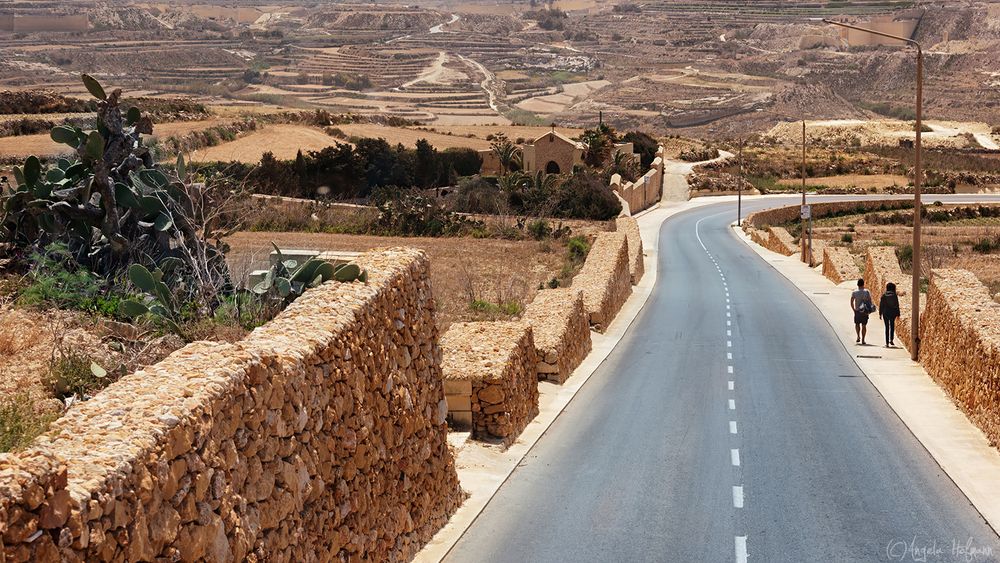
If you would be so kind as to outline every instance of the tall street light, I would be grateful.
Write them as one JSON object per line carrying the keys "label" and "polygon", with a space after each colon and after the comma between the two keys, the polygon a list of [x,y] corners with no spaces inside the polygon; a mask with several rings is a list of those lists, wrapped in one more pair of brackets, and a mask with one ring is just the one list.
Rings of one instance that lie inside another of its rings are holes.
{"label": "tall street light", "polygon": [[914,205],[913,240],[912,244],[913,250],[912,264],[913,276],[912,284],[911,347],[911,358],[916,362],[919,354],[919,318],[920,314],[919,303],[921,266],[920,257],[921,210],[922,156],[921,144],[922,138],[922,111],[923,55],[920,43],[912,39],[855,26],[840,22],[824,19],[826,23],[900,41],[916,48],[917,58],[916,81],[916,115],[915,132]]}

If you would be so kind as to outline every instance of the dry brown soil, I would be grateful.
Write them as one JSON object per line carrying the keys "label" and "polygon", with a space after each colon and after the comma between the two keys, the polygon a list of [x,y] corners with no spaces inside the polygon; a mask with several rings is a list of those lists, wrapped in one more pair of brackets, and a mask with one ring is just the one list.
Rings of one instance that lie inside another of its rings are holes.
{"label": "dry brown soil", "polygon": [[453,238],[403,238],[312,233],[238,232],[226,240],[231,246],[229,261],[234,271],[245,271],[250,263],[255,268],[265,268],[272,241],[284,249],[363,251],[384,247],[405,246],[424,249],[430,258],[432,287],[438,306],[438,322],[443,332],[453,322],[482,319],[481,315],[469,309],[472,293],[477,298],[496,303],[514,301],[524,305],[532,300],[539,286],[560,275],[566,256],[566,245],[560,242],[512,241],[491,239]]}

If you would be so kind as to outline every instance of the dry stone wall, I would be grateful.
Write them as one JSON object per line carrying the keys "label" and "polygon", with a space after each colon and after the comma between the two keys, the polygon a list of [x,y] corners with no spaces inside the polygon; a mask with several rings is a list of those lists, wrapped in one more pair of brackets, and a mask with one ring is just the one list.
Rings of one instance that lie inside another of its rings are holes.
{"label": "dry stone wall", "polygon": [[579,274],[573,280],[572,287],[583,291],[585,305],[591,325],[601,332],[605,330],[632,292],[631,277],[629,270],[627,237],[623,232],[604,232],[598,234],[596,239]]}
{"label": "dry stone wall", "polygon": [[838,285],[848,280],[855,280],[861,277],[862,273],[858,267],[857,263],[848,248],[844,247],[827,246],[823,250],[823,274],[834,283]]}
{"label": "dry stone wall", "polygon": [[443,359],[442,366],[444,379],[449,383],[449,405],[457,404],[467,398],[473,437],[483,439],[499,439],[506,445],[511,444],[526,426],[538,413],[538,383],[536,350],[531,325],[519,322],[475,322],[453,324],[442,338]]}
{"label": "dry stone wall", "polygon": [[399,249],[365,254],[357,261],[371,273],[368,284],[331,282],[308,292],[272,321],[237,344],[194,342],[155,365],[120,380],[93,399],[75,407],[27,452],[0,457],[3,551],[6,561],[134,561],[159,559],[193,561],[408,560],[445,523],[462,499],[454,463],[446,442],[446,412],[428,261],[421,251]]}
{"label": "dry stone wall", "polygon": [[628,252],[629,268],[631,279],[631,284],[637,285],[644,273],[644,255],[640,231],[637,221],[632,217],[620,217],[616,219],[616,228],[618,232],[625,233],[628,246]]}
{"label": "dry stone wall", "polygon": [[[861,213],[905,209],[912,209],[913,205],[912,200],[866,200],[862,201],[831,202],[811,204],[811,211],[814,219],[850,213]],[[795,205],[770,209],[749,214],[744,221],[744,226],[750,226],[761,229],[771,226],[789,223],[799,220],[800,214],[800,205]]]}
{"label": "dry stone wall", "polygon": [[791,256],[800,252],[794,238],[787,230],[781,227],[767,227],[766,231],[768,235],[764,246],[770,250],[787,256]]}
{"label": "dry stone wall", "polygon": [[970,271],[943,269],[936,270],[931,278],[926,311],[923,315],[920,328],[921,360],[930,375],[935,379],[972,421],[985,433],[993,445],[1000,444],[1000,305],[993,300],[985,286]]}
{"label": "dry stone wall", "polygon": [[539,381],[543,379],[562,384],[592,349],[592,343],[588,316],[584,307],[583,293],[579,290],[571,288],[540,291],[526,309],[522,320],[532,327],[537,356],[537,373]]}

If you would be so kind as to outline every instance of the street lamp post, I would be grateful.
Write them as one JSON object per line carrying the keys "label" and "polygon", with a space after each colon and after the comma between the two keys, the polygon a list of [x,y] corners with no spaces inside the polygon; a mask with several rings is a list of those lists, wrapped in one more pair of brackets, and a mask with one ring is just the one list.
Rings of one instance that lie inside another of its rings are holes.
{"label": "street lamp post", "polygon": [[831,20],[823,19],[825,23],[901,41],[916,48],[917,56],[916,81],[916,114],[915,133],[914,204],[912,269],[913,273],[911,296],[912,301],[911,330],[911,357],[915,362],[919,356],[919,319],[920,313],[919,304],[921,265],[920,239],[921,225],[922,144],[922,108],[923,94],[922,90],[923,76],[923,54],[921,44],[913,39],[881,32]]}
{"label": "street lamp post", "polygon": [[739,168],[738,191],[738,217],[737,226],[740,227],[742,220],[742,191],[744,179],[743,152],[745,140],[746,139],[740,138],[739,155]]}

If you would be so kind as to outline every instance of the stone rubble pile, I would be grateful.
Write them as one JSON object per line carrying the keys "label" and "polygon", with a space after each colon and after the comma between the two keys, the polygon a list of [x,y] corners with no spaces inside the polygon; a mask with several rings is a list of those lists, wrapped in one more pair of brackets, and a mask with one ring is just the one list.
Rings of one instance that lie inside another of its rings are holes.
{"label": "stone rubble pile", "polygon": [[605,330],[632,292],[631,276],[629,270],[627,237],[625,233],[613,232],[604,232],[598,234],[596,239],[579,274],[573,280],[572,287],[583,291],[585,307],[588,313],[591,325],[601,333]]}
{"label": "stone rubble pile", "polygon": [[527,307],[522,320],[532,327],[538,360],[537,367],[538,380],[544,379],[561,384],[566,380],[591,350],[592,344],[588,316],[584,308],[583,295],[581,291],[571,288],[540,291]]}
{"label": "stone rubble pile", "polygon": [[849,249],[845,247],[828,246],[823,249],[823,275],[838,285],[848,280],[855,280],[861,277],[862,274],[854,258]]}
{"label": "stone rubble pile", "polygon": [[[538,395],[537,359],[532,327],[522,322],[472,322],[453,324],[441,339],[443,354],[442,368],[448,394],[449,414],[453,421],[458,413],[468,412],[471,425],[473,437],[480,439],[499,439],[506,445],[511,444],[532,419],[538,414]],[[468,408],[460,411],[459,405]]]}
{"label": "stone rubble pile", "polygon": [[922,316],[920,330],[920,350],[921,360],[930,375],[935,379],[972,421],[983,431],[994,446],[1000,443],[1000,303],[995,302],[984,285],[970,272],[964,270],[943,269],[935,270],[930,283],[926,311]]}
{"label": "stone rubble pile", "polygon": [[445,403],[428,260],[420,250],[396,249],[363,254],[357,262],[371,274],[368,283],[328,283],[306,293],[275,319],[237,344],[194,342],[159,363],[120,380],[92,399],[73,408],[25,453],[0,456],[0,499],[4,561],[132,561],[160,559],[177,561],[408,560],[443,526],[462,499],[452,456],[446,442]]}

